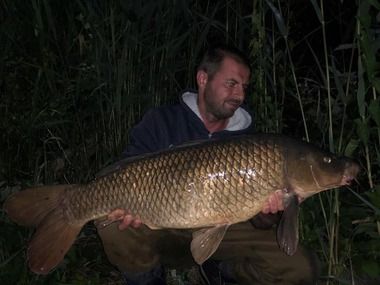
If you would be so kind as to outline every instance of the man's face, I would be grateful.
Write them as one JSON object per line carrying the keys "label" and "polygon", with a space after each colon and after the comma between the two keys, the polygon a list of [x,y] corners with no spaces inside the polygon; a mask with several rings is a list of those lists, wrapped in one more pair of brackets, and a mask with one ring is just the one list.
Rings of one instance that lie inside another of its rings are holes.
{"label": "man's face", "polygon": [[208,78],[204,91],[204,97],[206,112],[210,113],[217,119],[225,119],[230,118],[242,103],[245,97],[245,90],[248,84],[250,73],[249,69],[244,65],[237,62],[233,58],[226,57],[221,64],[220,69],[217,71],[212,79]]}

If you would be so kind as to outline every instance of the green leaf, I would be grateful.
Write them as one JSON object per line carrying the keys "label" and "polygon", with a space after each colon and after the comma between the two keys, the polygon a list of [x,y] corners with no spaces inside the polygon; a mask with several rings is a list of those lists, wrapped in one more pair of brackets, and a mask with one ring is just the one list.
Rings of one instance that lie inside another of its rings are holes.
{"label": "green leaf", "polygon": [[368,1],[363,1],[360,3],[359,10],[359,19],[361,24],[365,27],[369,27],[371,22],[371,17],[369,11],[370,8],[369,3]]}
{"label": "green leaf", "polygon": [[368,0],[368,3],[373,6],[379,10],[380,10],[380,1],[376,0]]}
{"label": "green leaf", "polygon": [[376,207],[378,207],[378,211],[380,211],[380,185],[376,185],[373,191],[369,191],[364,194],[368,197],[368,200]]}
{"label": "green leaf", "polygon": [[380,274],[380,268],[379,263],[373,260],[363,260],[363,262],[361,266],[363,271],[369,275],[369,276],[374,278],[379,276]]}
{"label": "green leaf", "polygon": [[335,60],[336,59],[332,58],[331,63],[333,64],[331,65],[334,77],[335,84],[338,92],[338,94],[344,104],[347,104],[347,98],[345,95],[344,89],[343,88],[342,83],[340,79],[339,73],[336,67]]}
{"label": "green leaf", "polygon": [[362,118],[366,117],[365,116],[365,84],[363,74],[363,68],[362,64],[361,57],[359,57],[358,70],[358,74],[359,80],[358,84],[357,97],[357,101],[359,113]]}
{"label": "green leaf", "polygon": [[378,214],[379,210],[376,206],[375,206],[369,201],[363,197],[358,193],[357,193],[350,188],[348,188],[351,193],[353,194],[367,206],[372,209],[375,213],[376,214]]}
{"label": "green leaf", "polygon": [[264,0],[272,11],[274,15],[277,25],[278,28],[281,34],[284,38],[287,38],[288,34],[288,31],[283,19],[283,18],[280,12],[269,0]]}
{"label": "green leaf", "polygon": [[319,6],[318,5],[315,0],[310,0],[317,15],[319,21],[321,24],[323,20],[321,10]]}
{"label": "green leaf", "polygon": [[344,151],[344,155],[350,157],[352,157],[352,155],[358,147],[359,143],[359,141],[355,139],[351,139],[347,145]]}
{"label": "green leaf", "polygon": [[326,89],[327,87],[327,81],[324,69],[323,69],[316,53],[313,48],[310,44],[309,41],[306,41],[307,44],[312,54],[318,68],[320,75],[323,80],[323,82]]}
{"label": "green leaf", "polygon": [[376,123],[377,127],[380,127],[380,102],[377,98],[377,100],[372,100],[369,105],[368,110],[371,117]]}
{"label": "green leaf", "polygon": [[376,92],[380,93],[380,79],[378,78],[373,78],[372,80],[372,84],[374,87],[376,91]]}
{"label": "green leaf", "polygon": [[365,121],[364,121],[358,118],[354,121],[356,125],[356,131],[361,141],[364,145],[368,145],[369,137],[369,132],[370,134],[369,127],[366,119]]}

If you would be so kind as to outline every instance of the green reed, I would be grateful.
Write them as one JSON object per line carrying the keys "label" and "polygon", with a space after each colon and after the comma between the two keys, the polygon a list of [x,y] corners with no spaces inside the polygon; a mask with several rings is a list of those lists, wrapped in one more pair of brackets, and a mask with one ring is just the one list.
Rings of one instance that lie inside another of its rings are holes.
{"label": "green reed", "polygon": [[[299,112],[303,122],[305,138],[337,153],[355,156],[362,164],[364,169],[359,186],[355,186],[354,197],[339,190],[329,191],[311,199],[303,205],[302,219],[303,239],[311,244],[318,243],[320,247],[318,251],[322,260],[324,280],[328,283],[337,283],[354,284],[362,278],[373,278],[380,275],[378,264],[378,255],[374,249],[380,246],[378,225],[379,201],[379,192],[375,182],[379,164],[378,155],[379,129],[377,124],[380,114],[378,99],[378,72],[379,62],[375,55],[378,51],[379,41],[373,33],[374,16],[379,8],[374,2],[362,1],[358,7],[357,25],[352,27],[352,42],[343,44],[334,50],[328,47],[328,27],[326,23],[324,1],[311,0],[310,3],[320,24],[320,33],[323,52],[317,51],[308,42],[308,37],[316,31],[309,33],[301,40],[307,42],[318,73],[310,73],[311,77],[298,78],[297,69],[301,68],[294,63],[296,58],[291,49],[292,37],[291,22],[285,20],[290,7],[281,2],[265,1],[276,25],[278,35],[283,41],[282,48],[286,50],[289,73],[293,79],[293,84],[286,87],[284,104],[291,102],[289,95],[294,94],[299,104]],[[354,239],[363,235],[363,227],[369,230],[365,239],[370,245],[372,249],[362,249],[363,244]],[[272,48],[277,44],[277,49],[281,49],[281,45],[272,39]],[[271,75],[277,80],[282,77],[280,73]],[[266,57],[264,61],[275,61],[274,57]],[[286,119],[286,110],[282,110],[283,114],[282,120]],[[314,236],[318,231],[320,235],[319,239]],[[319,226],[312,226],[311,220]],[[282,92],[276,89],[276,95]],[[272,52],[273,56],[280,53]],[[366,27],[359,28],[364,23]],[[361,62],[366,60],[366,66]],[[285,127],[282,132],[287,132]],[[303,79],[305,86],[301,83]]]}

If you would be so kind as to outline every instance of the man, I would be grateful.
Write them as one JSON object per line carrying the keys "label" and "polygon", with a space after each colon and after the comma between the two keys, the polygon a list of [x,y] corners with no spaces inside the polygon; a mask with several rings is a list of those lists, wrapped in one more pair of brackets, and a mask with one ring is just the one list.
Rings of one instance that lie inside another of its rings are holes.
{"label": "man", "polygon": [[[161,107],[149,111],[142,120],[131,132],[131,142],[124,154],[127,157],[161,150],[193,140],[217,138],[253,132],[252,118],[248,111],[242,106],[251,72],[249,62],[241,52],[233,48],[219,46],[208,50],[198,67],[196,77],[198,92],[186,92],[182,94],[180,105]],[[301,247],[294,256],[290,257],[281,252],[277,245],[275,232],[272,226],[277,220],[277,212],[283,209],[281,192],[272,195],[263,207],[262,212],[250,222],[239,223],[230,227],[218,249],[209,261],[204,264],[203,271],[210,284],[222,284],[226,281],[244,284],[312,284],[316,279],[318,268],[311,255]],[[98,229],[105,249],[111,262],[123,272],[128,285],[135,284],[166,284],[162,265],[176,266],[193,262],[190,253],[191,232],[186,230],[163,230],[155,231],[141,225],[141,221],[123,209],[116,209],[108,218],[112,220],[120,220],[120,224]]]}

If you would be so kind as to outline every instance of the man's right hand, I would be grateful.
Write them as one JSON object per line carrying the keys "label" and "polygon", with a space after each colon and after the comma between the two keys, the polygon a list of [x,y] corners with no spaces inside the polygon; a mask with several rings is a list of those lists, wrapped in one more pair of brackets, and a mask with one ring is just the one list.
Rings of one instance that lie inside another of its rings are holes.
{"label": "man's right hand", "polygon": [[118,226],[119,230],[124,230],[131,226],[134,228],[136,228],[140,227],[142,223],[140,219],[137,217],[132,216],[130,212],[123,209],[114,209],[108,216],[108,220],[111,221],[119,221],[119,225]]}

